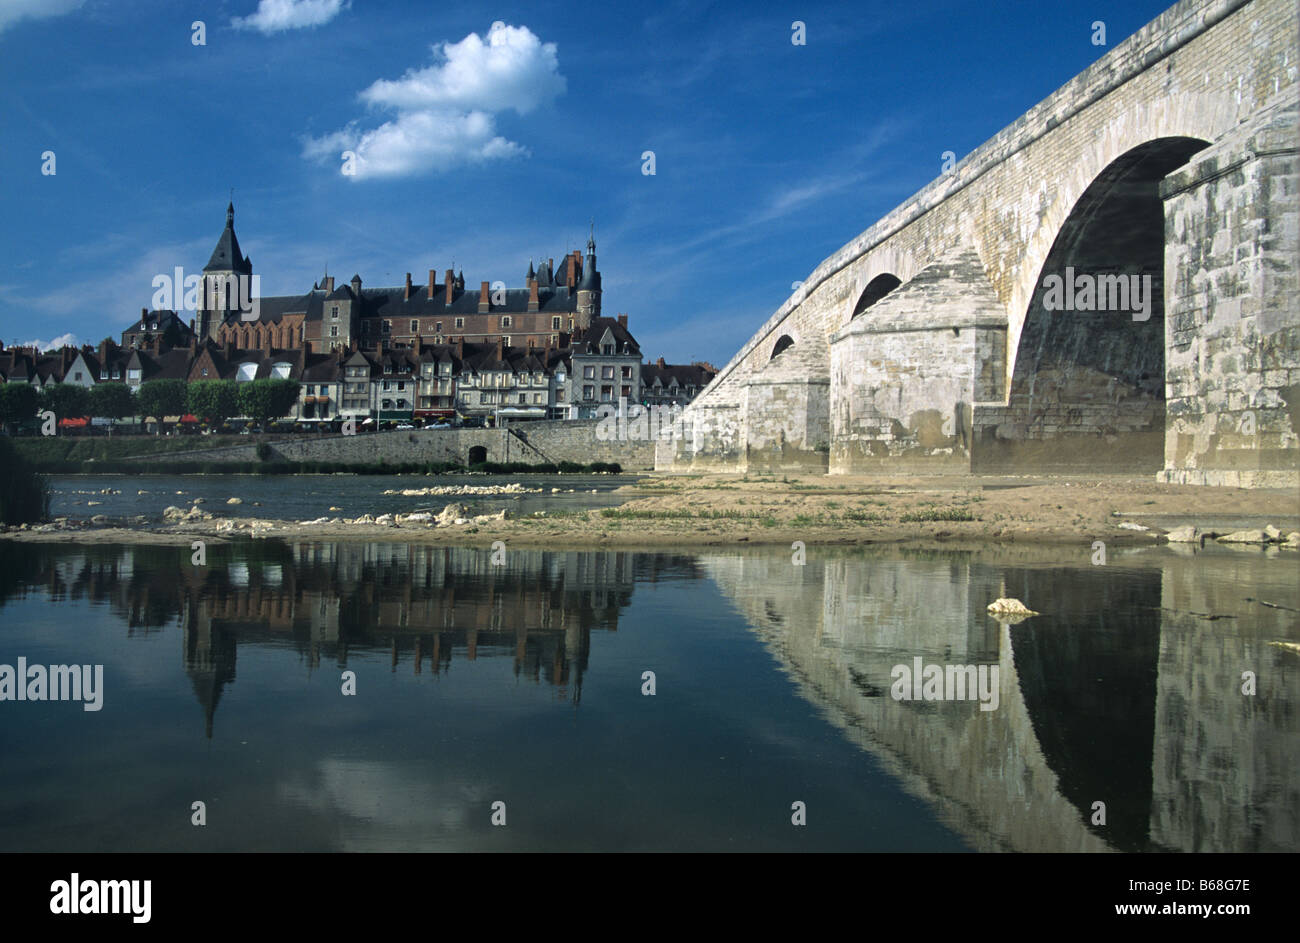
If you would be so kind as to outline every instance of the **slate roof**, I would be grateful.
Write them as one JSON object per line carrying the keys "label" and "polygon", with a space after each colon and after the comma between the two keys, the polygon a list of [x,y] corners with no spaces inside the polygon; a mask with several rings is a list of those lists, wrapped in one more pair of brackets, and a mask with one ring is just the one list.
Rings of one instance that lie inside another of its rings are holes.
{"label": "slate roof", "polygon": [[202,271],[231,271],[241,274],[252,274],[251,261],[242,255],[233,227],[233,202],[228,206],[226,225],[218,240],[208,263]]}

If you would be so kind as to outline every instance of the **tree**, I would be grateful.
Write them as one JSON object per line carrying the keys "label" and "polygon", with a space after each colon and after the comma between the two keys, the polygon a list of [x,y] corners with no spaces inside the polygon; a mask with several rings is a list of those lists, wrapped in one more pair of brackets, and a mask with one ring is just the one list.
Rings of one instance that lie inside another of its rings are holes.
{"label": "tree", "polygon": [[149,380],[140,385],[136,398],[136,408],[141,416],[154,416],[160,423],[166,415],[180,415],[186,411],[187,403],[187,385],[184,380],[176,379]]}
{"label": "tree", "polygon": [[37,390],[27,383],[2,383],[0,387],[0,427],[32,420],[36,417],[39,399]]}
{"label": "tree", "polygon": [[121,419],[135,414],[136,406],[135,397],[125,383],[99,383],[90,389],[89,404],[92,415],[114,419]]}
{"label": "tree", "polygon": [[238,396],[234,381],[208,380],[189,384],[187,400],[189,412],[201,419],[211,422],[221,422],[239,413]]}
{"label": "tree", "polygon": [[75,417],[88,416],[90,400],[88,392],[85,388],[74,384],[58,383],[43,388],[40,392],[39,408],[52,410],[59,420]]}
{"label": "tree", "polygon": [[278,379],[259,379],[238,384],[238,405],[239,413],[249,417],[260,423],[283,416],[292,410],[298,399],[299,385],[296,381]]}

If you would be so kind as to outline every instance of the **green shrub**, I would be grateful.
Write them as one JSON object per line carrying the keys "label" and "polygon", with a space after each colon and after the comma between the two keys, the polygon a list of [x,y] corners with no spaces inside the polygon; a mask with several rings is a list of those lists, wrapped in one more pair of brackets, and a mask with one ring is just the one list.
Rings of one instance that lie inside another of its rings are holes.
{"label": "green shrub", "polygon": [[0,437],[0,523],[9,524],[33,523],[49,518],[49,488],[47,479],[36,472],[33,466],[18,454],[9,437]]}

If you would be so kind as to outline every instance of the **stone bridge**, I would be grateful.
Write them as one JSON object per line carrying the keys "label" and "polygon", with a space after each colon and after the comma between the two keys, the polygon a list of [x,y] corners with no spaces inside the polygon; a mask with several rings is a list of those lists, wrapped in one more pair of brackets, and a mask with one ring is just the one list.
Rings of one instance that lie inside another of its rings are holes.
{"label": "stone bridge", "polygon": [[1186,0],[1175,5],[819,265],[732,359],[683,416],[672,440],[658,443],[655,466],[661,470],[979,473],[1082,471],[1156,473],[1163,482],[1257,487],[1300,486],[1300,213],[1297,154],[1300,119],[1297,11],[1293,0]]}

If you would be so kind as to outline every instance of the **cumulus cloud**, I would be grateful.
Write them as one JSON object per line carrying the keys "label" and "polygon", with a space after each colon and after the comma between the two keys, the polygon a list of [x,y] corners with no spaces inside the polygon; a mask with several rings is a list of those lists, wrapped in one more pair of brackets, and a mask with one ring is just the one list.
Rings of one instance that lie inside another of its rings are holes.
{"label": "cumulus cloud", "polygon": [[[565,91],[566,79],[559,73],[556,44],[543,42],[526,27],[514,27],[495,21],[484,38],[474,32],[459,42],[432,46],[435,63],[425,68],[408,70],[400,80],[379,80],[359,94],[360,99],[373,108],[393,110],[397,116],[367,131],[356,120],[337,132],[304,140],[303,155],[307,159],[340,161],[340,172],[355,178],[397,177],[448,171],[458,166],[528,155],[527,147],[496,134],[495,114],[508,110],[524,115],[550,103]],[[342,152],[351,151],[356,157],[348,164],[343,163]]]}
{"label": "cumulus cloud", "polygon": [[492,24],[485,39],[474,32],[458,43],[434,45],[435,64],[421,70],[409,70],[399,81],[378,80],[360,95],[368,104],[406,110],[441,107],[496,112],[512,109],[522,115],[552,101],[565,91],[566,80],[558,71],[557,46],[553,43],[544,43],[526,27],[512,27],[499,21]]}
{"label": "cumulus cloud", "polygon": [[257,10],[250,16],[232,18],[231,25],[238,29],[256,30],[266,35],[286,30],[313,27],[327,23],[350,5],[346,0],[260,0]]}
{"label": "cumulus cloud", "polygon": [[77,336],[72,333],[65,333],[48,341],[36,340],[27,340],[11,346],[32,347],[40,351],[57,350],[65,346],[78,346],[79,342]]}
{"label": "cumulus cloud", "polygon": [[62,15],[77,9],[84,5],[85,0],[3,0],[0,4],[0,33],[22,19],[47,18]]}

